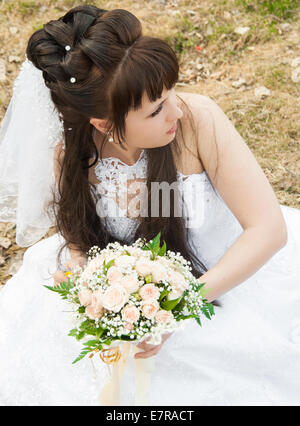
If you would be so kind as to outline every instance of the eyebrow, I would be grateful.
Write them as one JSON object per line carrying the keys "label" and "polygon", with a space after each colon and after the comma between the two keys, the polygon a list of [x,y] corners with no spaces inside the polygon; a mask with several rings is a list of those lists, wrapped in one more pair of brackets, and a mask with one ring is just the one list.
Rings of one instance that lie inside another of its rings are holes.
{"label": "eyebrow", "polygon": [[151,111],[147,117],[150,117],[151,115],[152,114],[165,102],[167,98],[166,98],[153,109],[155,110],[152,110],[152,113]]}

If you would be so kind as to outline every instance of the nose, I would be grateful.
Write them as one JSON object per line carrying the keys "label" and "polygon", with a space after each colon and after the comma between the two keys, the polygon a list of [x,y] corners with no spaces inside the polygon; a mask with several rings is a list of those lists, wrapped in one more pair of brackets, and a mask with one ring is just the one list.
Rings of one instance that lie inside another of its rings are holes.
{"label": "nose", "polygon": [[174,123],[183,116],[183,111],[178,107],[176,102],[175,102],[171,104],[171,105],[167,119],[168,122],[173,123]]}

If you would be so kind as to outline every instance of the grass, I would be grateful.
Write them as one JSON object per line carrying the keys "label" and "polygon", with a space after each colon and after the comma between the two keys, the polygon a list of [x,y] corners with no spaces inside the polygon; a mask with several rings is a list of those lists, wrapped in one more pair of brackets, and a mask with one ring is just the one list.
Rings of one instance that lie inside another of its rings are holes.
{"label": "grass", "polygon": [[26,1],[28,2],[21,1],[17,0],[19,1],[14,1],[7,4],[8,11],[11,12],[16,12],[21,15],[20,16],[24,18],[24,17],[31,16],[38,10],[39,6],[36,2],[32,1]]}
{"label": "grass", "polygon": [[178,27],[179,29],[174,35],[165,37],[166,41],[168,42],[178,55],[183,56],[187,53],[190,48],[194,48],[197,44],[199,37],[195,33],[200,30],[198,25],[194,25],[192,21],[187,16],[183,16],[178,23]]}
{"label": "grass", "polygon": [[300,5],[300,0],[262,0],[264,1],[259,0],[253,1],[255,0],[236,0],[236,5],[243,7],[247,13],[254,13],[263,15],[271,14],[277,17],[285,20],[293,18],[295,12]]}

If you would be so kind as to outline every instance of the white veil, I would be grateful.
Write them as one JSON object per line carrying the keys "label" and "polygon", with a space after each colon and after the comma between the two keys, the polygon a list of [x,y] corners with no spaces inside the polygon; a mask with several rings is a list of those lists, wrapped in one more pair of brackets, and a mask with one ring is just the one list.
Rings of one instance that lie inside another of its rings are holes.
{"label": "white veil", "polygon": [[16,242],[19,246],[26,247],[32,245],[43,237],[50,227],[54,225],[54,214],[45,207],[51,199],[52,190],[57,190],[54,177],[53,158],[53,151],[58,141],[63,140],[63,124],[50,96],[50,91],[46,86],[43,79],[42,72],[38,69],[26,58],[13,85],[13,94],[1,125],[0,132],[0,222],[11,222],[16,223]]}

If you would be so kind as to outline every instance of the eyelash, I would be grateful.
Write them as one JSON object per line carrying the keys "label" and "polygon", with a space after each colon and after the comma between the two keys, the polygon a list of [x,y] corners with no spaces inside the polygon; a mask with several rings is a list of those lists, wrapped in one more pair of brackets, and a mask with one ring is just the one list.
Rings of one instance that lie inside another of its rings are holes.
{"label": "eyelash", "polygon": [[151,114],[152,117],[156,116],[161,110],[162,108],[162,104],[155,112]]}

